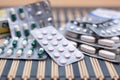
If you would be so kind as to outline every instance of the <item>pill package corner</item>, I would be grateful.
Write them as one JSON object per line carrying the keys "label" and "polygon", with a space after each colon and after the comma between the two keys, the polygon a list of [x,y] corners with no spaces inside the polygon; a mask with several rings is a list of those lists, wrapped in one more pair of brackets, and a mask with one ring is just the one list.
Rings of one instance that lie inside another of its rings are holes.
{"label": "pill package corner", "polygon": [[61,33],[56,30],[53,26],[49,26],[44,28],[32,30],[31,33],[32,35],[38,42],[46,51],[50,56],[58,65],[63,66],[67,65],[80,60],[84,58],[84,56],[81,51],[80,51],[76,48],[62,35],[61,34]]}

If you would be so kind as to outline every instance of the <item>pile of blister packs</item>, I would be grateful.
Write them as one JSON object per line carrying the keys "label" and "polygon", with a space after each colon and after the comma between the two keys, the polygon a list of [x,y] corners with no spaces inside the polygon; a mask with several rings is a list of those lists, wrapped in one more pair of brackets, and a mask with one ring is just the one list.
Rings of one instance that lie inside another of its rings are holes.
{"label": "pile of blister packs", "polygon": [[[78,18],[75,20],[70,21],[65,25],[64,30],[64,34],[66,37],[66,38],[75,42],[79,43],[78,48],[80,50],[85,54],[90,56],[106,60],[113,62],[120,62],[120,48],[119,50],[120,44],[120,21],[112,17],[107,17],[106,18],[104,13],[106,13],[106,16],[109,16],[109,11],[111,14],[111,11],[102,9],[97,9],[99,10],[92,11],[90,15],[82,18]],[[104,16],[99,16],[100,12],[102,13],[100,14],[104,14]],[[98,15],[95,15],[96,14]]]}
{"label": "pile of blister packs", "polygon": [[[120,49],[119,51],[120,43],[120,21],[118,20],[113,20],[112,16],[108,18],[104,17],[99,17],[94,13],[100,13],[99,9],[95,11],[92,12],[89,16],[81,18],[77,18],[76,20],[69,21],[65,26],[61,33],[60,31],[59,31],[54,28],[54,24],[53,20],[52,11],[49,2],[50,1],[44,0],[43,1],[23,6],[9,8],[1,10],[0,11],[0,37],[7,36],[10,32],[10,37],[6,37],[6,38],[2,44],[0,44],[0,58],[10,59],[37,60],[43,60],[47,59],[48,55],[55,61],[58,65],[63,66],[70,64],[83,59],[84,57],[83,53],[90,56],[106,60],[113,62],[120,62]],[[75,42],[79,43],[79,45],[78,46]],[[1,35],[5,33],[7,34],[3,35]],[[61,34],[63,33],[64,35]]]}

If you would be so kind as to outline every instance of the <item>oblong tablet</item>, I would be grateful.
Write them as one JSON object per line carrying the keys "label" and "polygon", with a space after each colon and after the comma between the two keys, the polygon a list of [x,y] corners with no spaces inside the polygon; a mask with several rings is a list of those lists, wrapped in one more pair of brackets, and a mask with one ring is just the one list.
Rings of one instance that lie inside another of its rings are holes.
{"label": "oblong tablet", "polygon": [[120,40],[120,38],[118,37],[112,37],[111,40],[113,40],[115,42],[119,42]]}
{"label": "oblong tablet", "polygon": [[115,44],[115,42],[111,40],[107,39],[99,39],[98,42],[98,44],[111,47]]}
{"label": "oblong tablet", "polygon": [[85,52],[93,54],[95,54],[96,50],[94,47],[83,44],[81,46],[80,44],[80,49]]}
{"label": "oblong tablet", "polygon": [[83,35],[79,38],[83,41],[90,42],[94,43],[92,42],[95,42],[95,37],[86,35]]}
{"label": "oblong tablet", "polygon": [[116,54],[112,52],[105,50],[100,50],[99,53],[100,56],[110,59],[115,59],[116,58]]}

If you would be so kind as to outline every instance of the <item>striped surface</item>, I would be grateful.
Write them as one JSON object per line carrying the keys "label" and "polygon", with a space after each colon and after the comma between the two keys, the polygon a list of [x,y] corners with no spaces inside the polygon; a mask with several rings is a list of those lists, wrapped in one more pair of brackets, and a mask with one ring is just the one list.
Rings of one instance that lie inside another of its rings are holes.
{"label": "striped surface", "polygon": [[[45,79],[46,80],[51,80],[49,79],[58,80],[56,79],[65,80],[65,79],[72,80],[72,79],[77,80],[83,79],[85,80],[89,79],[93,80],[97,79],[104,80],[102,79],[108,80],[115,79],[113,80],[118,80],[120,76],[120,66],[119,64],[115,64],[105,61],[90,57],[86,56],[85,55],[85,59],[81,61],[75,63],[64,67],[60,67],[49,58],[45,61],[27,61],[11,60],[7,60],[1,59],[0,62],[0,80],[7,80],[5,79],[14,80],[12,79],[18,80],[22,80],[20,79],[26,80],[30,79],[31,80],[37,80],[35,79],[41,80]],[[77,17],[81,17],[87,15],[87,13],[91,11],[93,9],[87,8],[53,8],[53,13],[54,15],[56,28],[63,27],[65,23],[69,20],[71,20]],[[117,7],[116,9],[118,10]]]}

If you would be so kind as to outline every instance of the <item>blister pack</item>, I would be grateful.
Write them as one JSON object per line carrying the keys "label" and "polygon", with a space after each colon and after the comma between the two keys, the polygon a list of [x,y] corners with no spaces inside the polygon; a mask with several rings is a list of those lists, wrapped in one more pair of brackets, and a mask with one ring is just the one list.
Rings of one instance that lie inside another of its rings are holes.
{"label": "blister pack", "polygon": [[42,1],[40,2],[31,4],[23,6],[8,8],[6,9],[7,19],[11,34],[12,37],[28,37],[30,34],[30,30],[35,29],[33,28],[37,28],[44,27],[50,25],[54,25],[53,20],[52,11],[51,13],[51,8],[48,2],[44,1]]}
{"label": "blister pack", "polygon": [[[86,22],[80,21],[79,22],[77,20],[73,20],[67,23],[65,26],[64,30],[66,31],[66,34],[71,35],[72,37],[74,37],[74,38],[77,37],[77,34],[87,34],[87,35],[91,34],[92,31],[91,30],[89,30],[89,28],[87,26]],[[70,33],[72,33],[70,34]],[[72,34],[72,35],[71,34]]]}
{"label": "blister pack", "polygon": [[30,60],[45,60],[47,57],[45,50],[43,48],[39,47],[41,45],[38,45],[36,40],[34,40],[26,38],[22,38],[15,37],[12,39],[8,38],[7,37],[3,43],[2,45],[1,43],[0,50],[0,58],[7,59],[15,59]]}
{"label": "blister pack", "polygon": [[83,51],[84,54],[94,57],[101,59],[102,59],[113,62],[118,63],[120,62],[120,52],[118,52],[116,48],[116,50],[109,50],[101,48],[99,48],[91,46],[84,44],[80,44],[79,48],[82,52]]}
{"label": "blister pack", "polygon": [[79,37],[75,38],[71,37],[67,35],[65,35],[66,38],[73,41],[80,43],[82,43],[90,45],[95,47],[109,49],[114,50],[120,47],[120,41],[114,42],[119,39],[119,37],[105,38],[98,38],[93,36],[87,35],[79,35]]}
{"label": "blister pack", "polygon": [[80,52],[82,51],[80,51],[73,46],[67,39],[64,39],[66,38],[54,28],[51,26],[50,26],[43,28],[39,29],[35,29],[31,31],[31,33],[33,36],[38,42],[46,51],[52,58],[55,62],[57,62],[58,65],[63,66],[67,65],[82,59],[84,58],[84,55]]}

